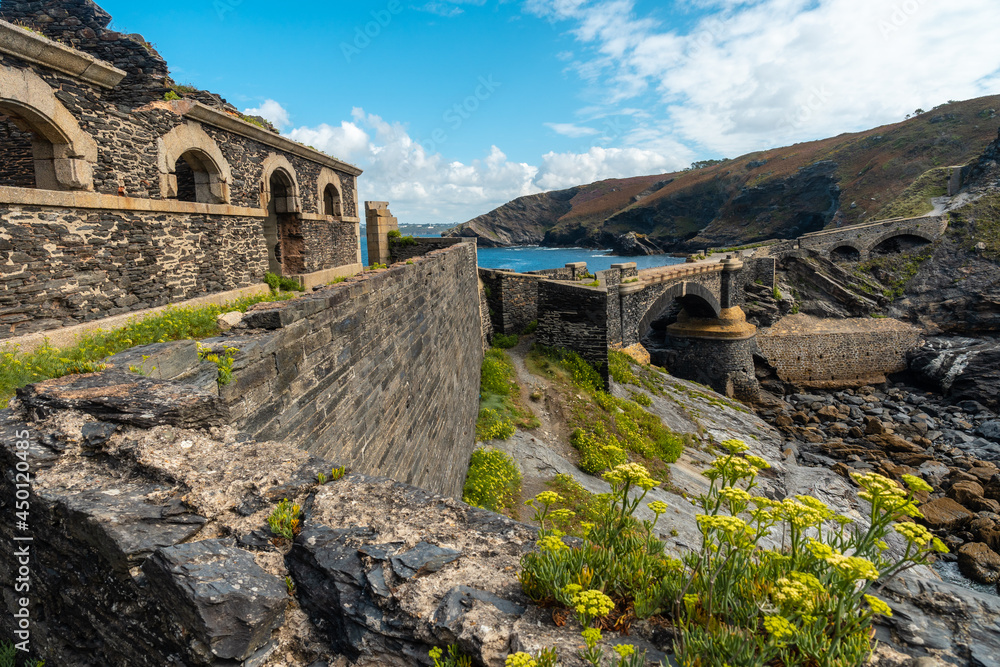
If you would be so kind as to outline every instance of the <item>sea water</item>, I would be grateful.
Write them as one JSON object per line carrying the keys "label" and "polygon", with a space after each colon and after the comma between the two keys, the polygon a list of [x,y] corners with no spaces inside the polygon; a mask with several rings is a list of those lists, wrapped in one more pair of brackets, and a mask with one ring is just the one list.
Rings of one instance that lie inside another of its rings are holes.
{"label": "sea water", "polygon": [[[536,246],[519,246],[503,248],[479,248],[478,253],[479,266],[484,268],[505,269],[521,272],[560,268],[569,263],[586,262],[590,272],[602,271],[610,268],[612,264],[631,262],[635,262],[639,269],[652,268],[682,263],[685,259],[663,255],[628,257],[611,255],[610,251],[580,248],[551,248]],[[363,260],[367,261],[367,239],[362,235],[361,243]]]}

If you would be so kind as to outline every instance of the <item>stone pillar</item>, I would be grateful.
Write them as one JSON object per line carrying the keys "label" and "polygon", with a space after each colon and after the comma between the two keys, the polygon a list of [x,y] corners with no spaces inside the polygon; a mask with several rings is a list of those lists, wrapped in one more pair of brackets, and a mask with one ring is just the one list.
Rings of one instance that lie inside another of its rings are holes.
{"label": "stone pillar", "polygon": [[621,285],[618,291],[622,325],[621,340],[623,347],[629,347],[640,342],[639,337],[639,326],[643,313],[642,309],[644,305],[642,294],[645,287],[644,283],[629,283]]}
{"label": "stone pillar", "polygon": [[[727,396],[747,400],[755,400],[759,395],[759,386],[754,369],[753,354],[756,348],[756,327],[747,323],[745,314],[738,305],[721,309],[719,317],[715,319],[694,318],[682,310],[676,323],[668,326],[666,341],[669,351],[666,365],[671,374],[711,386],[714,390]],[[723,279],[723,294],[725,299],[726,279]],[[735,271],[724,275],[736,276]]]}
{"label": "stone pillar", "polygon": [[387,265],[391,262],[388,238],[388,233],[393,230],[398,230],[398,220],[390,214],[387,202],[366,201],[365,205],[368,251],[368,265],[381,264]]}
{"label": "stone pillar", "polygon": [[633,278],[638,276],[637,264],[634,262],[629,262],[627,263],[619,263],[611,265],[611,269],[617,269],[621,271],[622,283],[627,279]]}
{"label": "stone pillar", "polygon": [[571,271],[571,279],[575,280],[587,272],[587,266],[586,262],[577,262],[573,263],[568,263],[564,266]]}
{"label": "stone pillar", "polygon": [[723,271],[721,275],[720,306],[724,310],[737,307],[743,302],[741,285],[740,280],[740,273],[744,266],[743,262],[738,259],[736,255],[729,255],[726,259],[722,261],[723,267]]}

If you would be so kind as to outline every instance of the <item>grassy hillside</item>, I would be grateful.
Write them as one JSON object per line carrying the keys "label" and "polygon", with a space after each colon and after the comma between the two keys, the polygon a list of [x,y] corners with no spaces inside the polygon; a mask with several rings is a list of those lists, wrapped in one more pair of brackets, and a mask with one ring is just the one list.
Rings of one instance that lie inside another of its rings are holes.
{"label": "grassy hillside", "polygon": [[683,172],[604,181],[561,192],[553,198],[570,206],[546,215],[536,207],[517,206],[520,199],[462,226],[466,235],[488,232],[498,217],[513,221],[550,245],[599,244],[602,232],[646,234],[665,247],[676,248],[753,242],[770,238],[788,238],[829,226],[850,224],[899,215],[918,215],[931,210],[930,198],[944,194],[946,171],[940,168],[964,164],[978,157],[996,136],[1000,120],[1000,95],[950,103],[905,121],[861,132],[749,154],[705,168]]}

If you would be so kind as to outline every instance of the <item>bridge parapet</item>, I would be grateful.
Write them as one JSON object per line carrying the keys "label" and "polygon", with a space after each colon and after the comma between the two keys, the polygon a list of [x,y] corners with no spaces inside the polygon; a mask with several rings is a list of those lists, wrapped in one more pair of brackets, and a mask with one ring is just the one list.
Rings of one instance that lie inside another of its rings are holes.
{"label": "bridge parapet", "polygon": [[931,243],[941,237],[948,228],[948,219],[943,216],[924,216],[913,218],[897,218],[850,226],[832,230],[826,230],[805,235],[798,240],[799,248],[811,250],[824,254],[832,254],[838,250],[845,251],[849,249],[857,252],[860,259],[867,259],[875,248],[889,239],[906,236],[916,237]]}

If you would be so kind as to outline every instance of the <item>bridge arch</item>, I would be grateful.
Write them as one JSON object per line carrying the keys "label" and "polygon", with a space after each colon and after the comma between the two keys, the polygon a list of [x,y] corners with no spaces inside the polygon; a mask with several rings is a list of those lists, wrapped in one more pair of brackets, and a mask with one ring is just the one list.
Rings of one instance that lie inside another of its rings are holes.
{"label": "bridge arch", "polygon": [[718,297],[709,289],[700,283],[683,281],[672,285],[658,297],[651,304],[640,321],[638,329],[638,336],[640,340],[646,337],[652,329],[653,322],[662,317],[665,311],[676,301],[680,302],[682,308],[694,317],[713,318],[719,318],[722,309]]}
{"label": "bridge arch", "polygon": [[841,242],[834,247],[830,252],[830,258],[834,261],[858,261],[864,257],[867,253],[864,248],[852,242]]}
{"label": "bridge arch", "polygon": [[904,228],[890,231],[878,237],[870,243],[868,253],[871,254],[884,254],[889,248],[889,242],[894,242],[898,244],[904,242],[912,246],[929,244],[936,240],[935,236],[924,231],[918,228]]}

